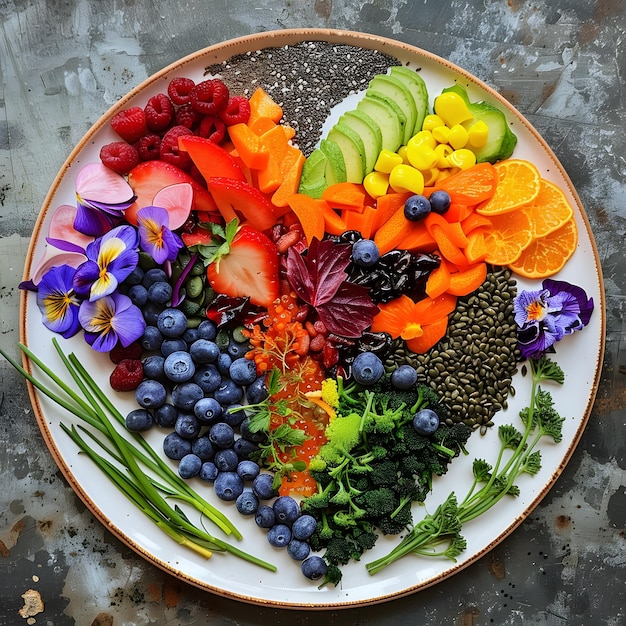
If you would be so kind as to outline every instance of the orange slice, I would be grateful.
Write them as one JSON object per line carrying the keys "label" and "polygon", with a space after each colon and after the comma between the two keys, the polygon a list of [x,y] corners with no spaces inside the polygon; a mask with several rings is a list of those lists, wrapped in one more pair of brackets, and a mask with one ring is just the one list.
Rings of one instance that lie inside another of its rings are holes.
{"label": "orange slice", "polygon": [[510,213],[489,217],[493,228],[484,234],[485,247],[487,251],[485,261],[495,265],[506,266],[517,260],[522,252],[531,242],[533,238],[530,219],[524,211],[518,210]]}
{"label": "orange slice", "polygon": [[511,212],[529,203],[533,202],[539,193],[541,176],[535,165],[528,161],[520,159],[509,159],[498,162],[494,166],[498,175],[498,182],[495,192],[491,198],[478,206],[475,211],[482,215],[492,216]]}
{"label": "orange slice", "polygon": [[563,226],[545,236],[533,240],[531,244],[522,251],[518,258],[508,264],[509,269],[518,275],[533,279],[551,276],[560,271],[576,249],[578,240],[578,232],[574,219],[570,218]]}
{"label": "orange slice", "polygon": [[535,238],[545,236],[563,226],[573,216],[573,210],[559,187],[553,183],[545,179],[541,179],[539,192],[536,199],[521,209],[530,216],[533,235]]}

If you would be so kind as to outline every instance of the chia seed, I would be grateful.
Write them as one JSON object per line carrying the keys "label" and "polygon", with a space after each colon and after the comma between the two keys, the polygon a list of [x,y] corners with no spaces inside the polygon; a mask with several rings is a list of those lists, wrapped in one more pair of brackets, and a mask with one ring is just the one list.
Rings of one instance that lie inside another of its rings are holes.
{"label": "chia seed", "polygon": [[312,152],[320,137],[322,127],[334,107],[347,97],[364,90],[375,74],[386,73],[389,67],[401,64],[398,59],[379,51],[320,41],[305,41],[289,46],[269,48],[234,56],[222,63],[205,67],[205,75],[221,78],[231,91],[249,96],[260,86],[284,109],[283,122],[295,130],[298,147],[307,157]]}

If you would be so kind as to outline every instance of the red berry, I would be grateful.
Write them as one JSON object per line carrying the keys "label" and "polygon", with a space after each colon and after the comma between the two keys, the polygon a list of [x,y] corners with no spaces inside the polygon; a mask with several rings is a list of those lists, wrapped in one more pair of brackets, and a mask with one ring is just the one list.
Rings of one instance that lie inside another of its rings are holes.
{"label": "red berry", "polygon": [[179,151],[178,137],[182,135],[193,134],[189,128],[179,125],[171,128],[162,138],[160,149],[160,158],[161,160],[176,166],[184,170],[190,166],[191,160],[187,152]]}
{"label": "red berry", "polygon": [[190,102],[194,109],[203,114],[208,115],[218,115],[226,108],[229,98],[229,92],[227,86],[220,79],[210,79],[197,84],[192,88],[189,94],[190,98]]}
{"label": "red berry", "polygon": [[207,115],[202,118],[198,131],[199,136],[209,139],[219,145],[224,139],[226,132],[226,126],[224,122],[219,116]]}
{"label": "red berry", "polygon": [[220,114],[220,116],[227,126],[233,125],[239,123],[247,123],[250,117],[251,109],[249,101],[243,96],[234,96],[229,99],[226,107]]}
{"label": "red berry", "polygon": [[101,147],[99,155],[101,162],[107,167],[120,174],[126,174],[138,164],[140,159],[137,149],[128,143],[120,141],[107,144]]}
{"label": "red berry", "polygon": [[168,94],[174,104],[179,105],[184,105],[190,102],[189,94],[195,83],[192,79],[183,77],[179,77],[172,79],[168,86]]}
{"label": "red berry", "polygon": [[160,156],[161,137],[156,134],[148,134],[141,137],[135,144],[141,161],[158,160]]}
{"label": "red berry", "polygon": [[112,128],[121,138],[129,143],[134,143],[143,135],[147,133],[147,126],[145,112],[141,107],[133,107],[123,110],[114,115],[110,122]]}
{"label": "red berry", "polygon": [[165,130],[171,125],[174,118],[174,107],[171,101],[167,95],[161,93],[154,96],[149,99],[144,110],[146,117],[147,126],[149,131],[157,132]]}
{"label": "red berry", "polygon": [[143,380],[143,369],[142,362],[137,359],[124,359],[117,364],[110,376],[110,386],[116,391],[132,391],[136,389]]}
{"label": "red berry", "polygon": [[176,125],[181,125],[191,129],[196,126],[202,117],[190,104],[186,104],[179,107],[176,111],[174,120]]}
{"label": "red berry", "polygon": [[117,364],[118,363],[125,359],[137,360],[141,358],[143,351],[142,345],[138,340],[125,347],[118,342],[109,353],[109,357],[112,362]]}

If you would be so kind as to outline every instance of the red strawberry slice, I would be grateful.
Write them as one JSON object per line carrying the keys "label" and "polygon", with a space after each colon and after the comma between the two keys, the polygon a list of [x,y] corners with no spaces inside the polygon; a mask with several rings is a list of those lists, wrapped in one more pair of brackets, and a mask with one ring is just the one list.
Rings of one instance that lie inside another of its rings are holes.
{"label": "red strawberry slice", "polygon": [[182,151],[186,151],[206,181],[215,177],[222,177],[240,180],[245,180],[245,175],[234,158],[223,148],[213,141],[207,138],[195,135],[183,135],[178,138],[179,148]]}
{"label": "red strawberry slice", "polygon": [[269,229],[276,223],[278,217],[276,208],[265,195],[246,181],[219,177],[214,177],[207,180],[207,186],[213,197],[220,212],[227,223],[236,217],[242,223],[246,222],[255,228],[262,231]]}
{"label": "red strawberry slice", "polygon": [[188,174],[176,166],[159,160],[151,160],[139,164],[131,170],[128,176],[128,181],[137,197],[136,202],[124,213],[128,222],[134,225],[137,223],[136,214],[139,209],[152,205],[155,195],[165,187],[179,183],[189,183],[193,190],[193,209],[217,214],[218,209],[210,193],[197,181]]}
{"label": "red strawberry slice", "polygon": [[211,263],[207,268],[207,277],[211,285],[216,292],[233,297],[249,297],[252,304],[267,307],[279,296],[279,266],[277,250],[273,242],[263,233],[248,224],[245,224],[238,229],[231,242],[227,253]]}

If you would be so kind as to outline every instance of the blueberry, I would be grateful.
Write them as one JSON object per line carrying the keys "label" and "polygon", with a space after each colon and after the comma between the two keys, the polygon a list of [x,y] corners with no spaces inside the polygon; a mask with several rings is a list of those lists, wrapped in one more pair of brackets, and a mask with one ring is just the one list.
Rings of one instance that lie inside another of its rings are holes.
{"label": "blueberry", "polygon": [[416,194],[409,197],[406,201],[404,207],[404,214],[407,220],[415,222],[425,219],[431,210],[431,205],[429,199],[420,194]]}
{"label": "blueberry", "polygon": [[192,452],[198,456],[203,461],[213,460],[215,454],[215,450],[208,436],[204,435],[200,436],[192,441]]}
{"label": "blueberry", "polygon": [[255,379],[246,389],[246,399],[249,404],[257,404],[268,398],[268,389],[265,381],[266,379],[265,374]]}
{"label": "blueberry", "polygon": [[231,364],[229,371],[230,378],[238,385],[250,385],[257,379],[256,364],[254,360],[241,357],[234,360]]}
{"label": "blueberry", "polygon": [[266,435],[261,431],[252,432],[249,427],[250,421],[248,417],[246,417],[239,426],[239,430],[242,437],[247,440],[254,443],[259,443],[265,440]]}
{"label": "blueberry", "polygon": [[252,491],[245,490],[238,496],[235,502],[236,507],[239,513],[246,515],[254,515],[258,509],[259,503],[258,499]]}
{"label": "blueberry", "polygon": [[301,569],[304,576],[309,579],[315,581],[324,577],[327,572],[327,564],[322,558],[316,555],[308,557],[302,562]]}
{"label": "blueberry", "polygon": [[236,470],[242,479],[246,482],[252,481],[260,474],[260,469],[259,464],[251,460],[243,460],[238,463]]}
{"label": "blueberry", "polygon": [[157,320],[157,326],[163,335],[164,337],[173,338],[182,337],[187,328],[187,318],[183,312],[179,309],[173,308],[165,308],[160,314]]}
{"label": "blueberry", "polygon": [[298,561],[302,561],[308,557],[311,551],[310,546],[307,542],[296,539],[291,539],[287,546],[287,551],[290,557]]}
{"label": "blueberry", "polygon": [[243,388],[230,379],[225,379],[214,392],[214,396],[217,401],[224,405],[228,405],[238,403],[243,397]]}
{"label": "blueberry", "polygon": [[199,420],[204,423],[213,423],[221,418],[223,410],[221,404],[211,397],[201,397],[195,404],[193,408],[194,413]]}
{"label": "blueberry", "polygon": [[194,415],[186,413],[180,413],[174,425],[174,429],[177,434],[183,438],[191,440],[199,435],[201,428],[200,422],[198,420]]}
{"label": "blueberry", "polygon": [[218,370],[222,376],[229,376],[229,370],[233,360],[231,356],[226,352],[222,352],[218,357],[216,364]]}
{"label": "blueberry", "polygon": [[260,473],[253,481],[252,488],[255,494],[262,500],[268,500],[277,495],[277,492],[273,485],[274,476],[269,473]]}
{"label": "blueberry", "polygon": [[142,284],[148,289],[153,283],[158,282],[167,281],[168,279],[166,272],[160,268],[153,268],[147,271],[146,271],[142,280]]}
{"label": "blueberry", "polygon": [[144,377],[149,379],[160,380],[164,379],[164,357],[159,355],[152,355],[145,358],[142,362]]}
{"label": "blueberry", "polygon": [[147,294],[148,292],[148,300],[154,303],[163,305],[171,300],[173,290],[171,285],[165,281],[157,281],[148,287]]}
{"label": "blueberry", "polygon": [[417,372],[414,367],[408,364],[403,364],[395,369],[392,373],[391,378],[391,383],[394,388],[400,390],[410,390],[417,382]]}
{"label": "blueberry", "polygon": [[359,353],[354,360],[352,366],[352,375],[356,382],[363,385],[373,385],[381,378],[384,372],[384,366],[380,358],[372,352],[367,351]]}
{"label": "blueberry", "polygon": [[239,461],[237,454],[231,447],[227,449],[221,449],[216,452],[213,461],[220,472],[231,472],[236,471]]}
{"label": "blueberry", "polygon": [[190,345],[199,338],[198,328],[187,328],[184,333],[182,337],[187,344]]}
{"label": "blueberry", "polygon": [[131,287],[128,294],[133,304],[139,307],[143,307],[147,303],[148,299],[148,291],[143,285],[139,284]]}
{"label": "blueberry", "polygon": [[433,434],[437,429],[439,427],[440,421],[439,417],[435,411],[426,408],[418,411],[413,418],[413,428],[418,434],[426,436]]}
{"label": "blueberry", "polygon": [[449,193],[444,190],[437,190],[432,193],[429,198],[431,206],[432,211],[438,214],[443,214],[447,212],[449,208],[451,203],[451,199]]}
{"label": "blueberry", "polygon": [[142,315],[147,325],[156,328],[156,323],[159,315],[162,309],[162,306],[152,302],[147,302],[146,305],[141,308]]}
{"label": "blueberry", "polygon": [[164,367],[164,371],[167,378],[174,382],[184,382],[190,380],[195,375],[195,366],[188,352],[180,350],[170,354],[165,358]]}
{"label": "blueberry", "polygon": [[214,482],[214,487],[215,495],[219,498],[226,501],[235,501],[239,495],[243,492],[244,488],[243,481],[236,472],[219,472],[219,473]]}
{"label": "blueberry", "polygon": [[210,320],[204,320],[197,326],[198,337],[204,339],[213,341],[217,335],[217,327],[215,323]]}
{"label": "blueberry", "polygon": [[298,502],[290,496],[280,496],[274,501],[273,506],[277,521],[290,526],[300,515],[300,508]]}
{"label": "blueberry", "polygon": [[308,514],[302,514],[292,523],[292,536],[296,539],[303,541],[307,540],[313,535],[317,527],[317,520],[312,516]]}
{"label": "blueberry", "polygon": [[277,523],[268,529],[267,538],[268,542],[273,546],[279,548],[285,548],[291,540],[291,531],[289,527],[284,524]]}
{"label": "blueberry", "polygon": [[246,413],[241,404],[235,403],[237,404],[232,404],[227,407],[226,408],[223,413],[223,420],[228,424],[233,427],[238,427],[243,421],[247,417]]}
{"label": "blueberry", "polygon": [[141,284],[144,277],[145,273],[143,269],[139,264],[133,270],[129,276],[124,279],[124,284],[131,287]]}
{"label": "blueberry", "polygon": [[163,384],[156,380],[146,379],[139,384],[135,391],[135,398],[138,404],[144,408],[156,409],[164,404],[167,398],[167,391],[163,385]]}
{"label": "blueberry", "polygon": [[210,428],[208,436],[212,444],[219,448],[225,449],[232,447],[234,440],[234,431],[232,427],[227,424],[219,421]]}
{"label": "blueberry", "polygon": [[185,382],[177,385],[171,392],[172,403],[178,408],[184,411],[190,412],[193,411],[195,405],[200,399],[204,397],[204,393],[200,386],[193,382]]}
{"label": "blueberry", "polygon": [[258,451],[258,445],[242,437],[236,439],[233,445],[233,448],[236,452],[241,460],[245,460],[249,459],[252,454]]}
{"label": "blueberry", "polygon": [[179,461],[178,472],[181,478],[188,479],[193,477],[199,474],[202,464],[202,460],[196,455],[192,453],[186,455]]}
{"label": "blueberry", "polygon": [[352,259],[355,264],[362,267],[371,267],[376,264],[380,257],[380,252],[375,242],[369,239],[360,239],[353,244],[352,251]]}
{"label": "blueberry", "polygon": [[187,352],[187,345],[185,341],[181,338],[164,338],[160,348],[160,351],[163,356],[166,357],[177,351]]}
{"label": "blueberry", "polygon": [[212,364],[197,366],[194,376],[194,382],[200,386],[206,394],[213,393],[220,385],[222,381],[222,376],[215,365]]}
{"label": "blueberry", "polygon": [[244,343],[238,342],[231,338],[229,341],[227,348],[227,352],[234,360],[242,357],[249,351],[250,347],[247,341]]}
{"label": "blueberry", "polygon": [[218,357],[220,353],[218,346],[215,342],[205,339],[199,338],[189,346],[189,351],[195,363],[200,364],[204,364],[213,363]]}
{"label": "blueberry", "polygon": [[255,523],[261,528],[270,528],[275,525],[275,515],[272,507],[267,505],[260,505],[257,509],[255,516]]}
{"label": "blueberry", "polygon": [[202,464],[199,474],[199,476],[202,480],[209,481],[215,481],[218,475],[219,475],[219,471],[213,462],[207,461]]}
{"label": "blueberry", "polygon": [[171,432],[163,439],[163,451],[168,458],[175,460],[180,460],[187,454],[191,453],[192,449],[192,444],[190,440],[182,438],[177,432]]}
{"label": "blueberry", "polygon": [[128,413],[125,419],[126,428],[131,431],[136,432],[147,431],[153,426],[153,418],[150,412],[145,409],[135,409]]}
{"label": "blueberry", "polygon": [[145,329],[143,335],[140,340],[142,347],[147,351],[155,351],[160,350],[163,341],[163,337],[161,333],[156,326],[147,325]]}
{"label": "blueberry", "polygon": [[153,414],[154,420],[158,425],[165,428],[169,428],[173,427],[178,417],[178,410],[171,404],[166,402],[164,405],[155,409]]}

